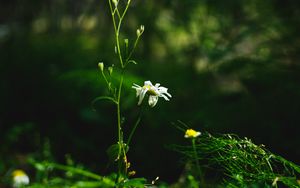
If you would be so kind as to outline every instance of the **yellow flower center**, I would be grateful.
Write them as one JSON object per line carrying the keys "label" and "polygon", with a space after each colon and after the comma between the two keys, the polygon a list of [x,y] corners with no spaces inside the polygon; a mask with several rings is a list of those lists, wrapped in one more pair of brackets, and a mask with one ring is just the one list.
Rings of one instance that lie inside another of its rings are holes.
{"label": "yellow flower center", "polygon": [[143,85],[143,89],[148,89],[147,93],[150,95],[158,96],[156,95],[158,95],[156,91],[149,85],[145,85],[144,87]]}
{"label": "yellow flower center", "polygon": [[13,178],[14,177],[27,175],[26,174],[23,170],[14,170],[12,173]]}

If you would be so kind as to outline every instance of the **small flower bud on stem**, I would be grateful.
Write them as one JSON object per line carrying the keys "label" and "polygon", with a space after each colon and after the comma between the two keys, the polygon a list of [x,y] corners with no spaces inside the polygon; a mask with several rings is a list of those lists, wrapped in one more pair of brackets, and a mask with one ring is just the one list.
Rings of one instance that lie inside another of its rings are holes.
{"label": "small flower bud on stem", "polygon": [[104,67],[104,66],[103,62],[99,62],[101,63],[98,63],[98,66],[103,73]]}

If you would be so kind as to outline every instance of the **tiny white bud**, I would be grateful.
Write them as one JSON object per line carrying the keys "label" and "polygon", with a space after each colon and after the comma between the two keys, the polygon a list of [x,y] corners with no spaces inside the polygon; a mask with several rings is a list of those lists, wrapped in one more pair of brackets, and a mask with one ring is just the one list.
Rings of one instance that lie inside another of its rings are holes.
{"label": "tiny white bud", "polygon": [[160,177],[156,177],[156,179],[151,181],[151,184],[154,185],[159,178]]}
{"label": "tiny white bud", "polygon": [[116,7],[118,3],[118,1],[116,0],[112,0],[113,3]]}
{"label": "tiny white bud", "polygon": [[140,28],[140,29],[143,34],[144,30],[144,25],[141,25]]}
{"label": "tiny white bud", "polygon": [[103,73],[104,67],[104,66],[103,62],[99,62],[101,63],[98,63],[98,66]]}
{"label": "tiny white bud", "polygon": [[141,25],[139,29],[137,29],[137,32],[136,30],[137,33],[138,38],[139,37],[143,34],[144,30],[144,25]]}

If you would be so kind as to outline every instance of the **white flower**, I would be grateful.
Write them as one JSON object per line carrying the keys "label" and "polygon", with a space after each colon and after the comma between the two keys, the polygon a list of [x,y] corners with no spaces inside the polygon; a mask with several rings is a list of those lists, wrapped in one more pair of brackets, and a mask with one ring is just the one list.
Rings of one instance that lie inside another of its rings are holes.
{"label": "white flower", "polygon": [[157,102],[159,97],[163,97],[166,101],[169,101],[169,98],[173,97],[167,92],[168,88],[162,87],[161,88],[159,83],[157,83],[153,86],[151,82],[152,81],[145,81],[143,86],[142,87],[136,84],[133,84],[132,88],[135,89],[136,89],[136,96],[139,97],[138,105],[140,105],[142,102],[147,92],[149,94],[149,98],[148,102],[151,107],[153,107],[155,106]]}
{"label": "white flower", "polygon": [[30,181],[28,175],[22,170],[21,170],[17,169],[19,170],[14,170],[12,173],[13,183],[13,187],[16,188],[22,187],[29,184]]}

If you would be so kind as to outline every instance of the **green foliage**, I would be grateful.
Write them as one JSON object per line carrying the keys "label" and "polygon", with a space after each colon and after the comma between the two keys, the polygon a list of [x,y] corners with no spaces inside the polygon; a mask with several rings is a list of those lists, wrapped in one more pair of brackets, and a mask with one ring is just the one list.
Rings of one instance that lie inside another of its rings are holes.
{"label": "green foliage", "polygon": [[134,178],[128,179],[125,177],[118,183],[115,181],[118,174],[112,174],[108,176],[100,176],[94,173],[84,169],[77,165],[64,165],[51,162],[37,162],[32,159],[28,162],[33,165],[37,172],[37,179],[29,186],[25,186],[33,188],[46,187],[52,188],[61,187],[86,188],[111,188],[115,187],[126,188],[144,188],[147,183],[146,178]]}
{"label": "green foliage", "polygon": [[[37,162],[31,158],[30,162],[35,168],[37,172],[36,181],[29,187],[41,187],[45,186],[50,187],[61,187],[59,186],[66,187],[104,187],[108,188],[116,186],[113,179],[113,176],[104,177],[83,169],[83,168],[79,166],[69,165],[64,165],[51,162]],[[58,175],[61,174],[56,171],[61,171],[65,173],[62,175]]]}
{"label": "green foliage", "polygon": [[127,180],[119,184],[120,187],[133,188],[143,188],[145,187],[146,179],[144,178],[133,178],[128,180]]}
{"label": "green foliage", "polygon": [[189,160],[193,161],[198,160],[201,162],[201,167],[205,168],[207,173],[212,168],[214,173],[218,173],[220,177],[218,178],[224,178],[226,187],[259,187],[265,185],[263,187],[283,185],[290,187],[300,187],[299,182],[296,180],[300,173],[300,167],[297,165],[287,160],[280,156],[274,154],[267,150],[264,145],[256,145],[249,138],[241,139],[235,135],[227,134],[215,136],[208,133],[204,133],[196,139],[196,149],[198,158],[195,158],[193,146],[181,146],[175,145],[171,148],[181,153]]}

